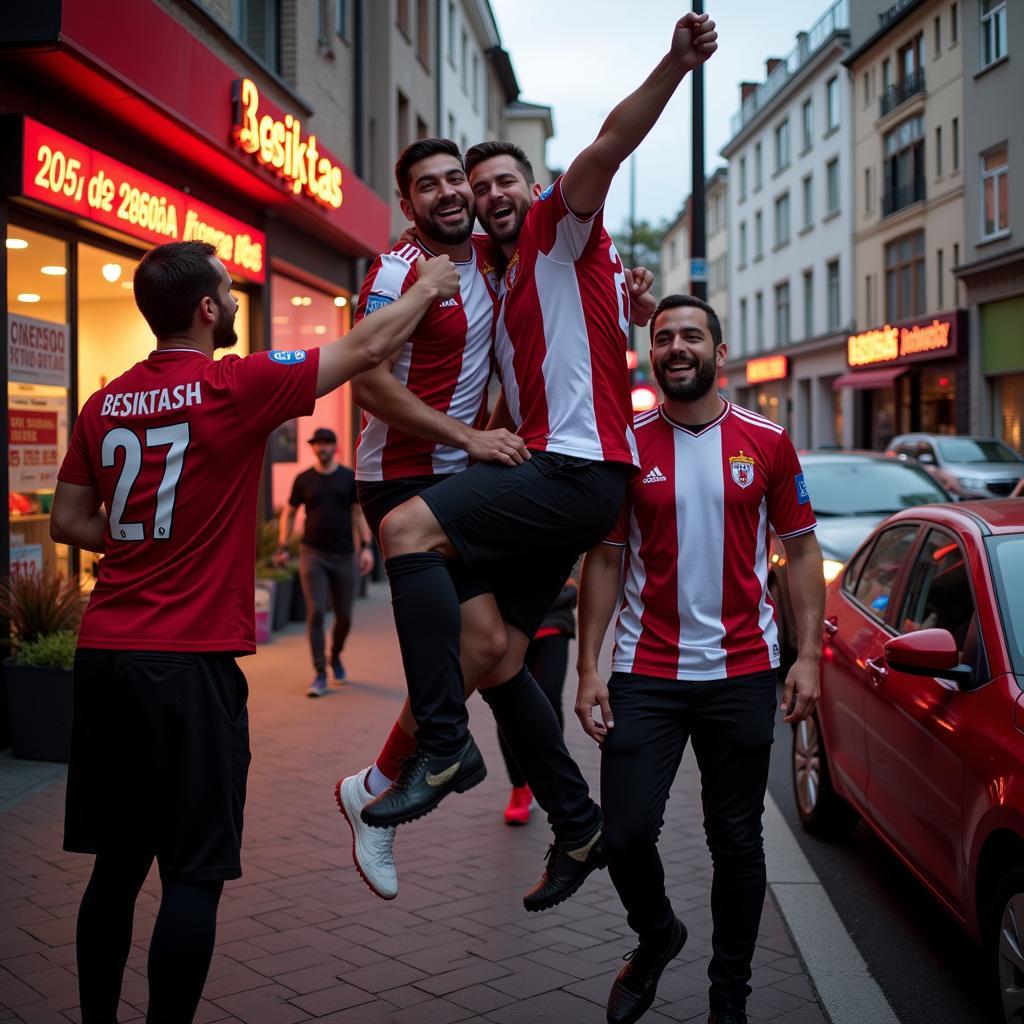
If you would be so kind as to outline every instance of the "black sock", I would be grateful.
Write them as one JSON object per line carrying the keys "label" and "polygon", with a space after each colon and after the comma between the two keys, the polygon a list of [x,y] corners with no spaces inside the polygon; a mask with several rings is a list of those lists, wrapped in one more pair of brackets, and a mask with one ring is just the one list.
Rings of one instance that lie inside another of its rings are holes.
{"label": "black sock", "polygon": [[134,856],[97,855],[92,875],[83,895],[77,923],[76,942],[81,1010],[83,1024],[110,1024],[116,1020],[124,969],[131,945],[135,902],[152,862],[152,853],[139,853]]}
{"label": "black sock", "polygon": [[217,909],[223,886],[222,880],[192,883],[164,881],[163,895],[150,946],[148,965],[150,998],[146,1024],[189,1024],[193,1019],[207,975],[215,942]]}
{"label": "black sock", "polygon": [[385,565],[392,591],[392,603],[412,712],[417,722],[416,740],[422,750],[433,755],[452,755],[462,747],[468,735],[468,715],[466,710],[459,649],[460,643],[461,615],[458,598],[443,556],[435,552],[402,555],[387,559]]}
{"label": "black sock", "polygon": [[539,804],[545,811],[557,838],[562,842],[583,844],[591,837],[601,820],[599,808],[590,797],[587,784],[567,749],[552,705],[525,666],[516,675],[504,683],[480,691],[482,698],[490,706],[502,734]]}

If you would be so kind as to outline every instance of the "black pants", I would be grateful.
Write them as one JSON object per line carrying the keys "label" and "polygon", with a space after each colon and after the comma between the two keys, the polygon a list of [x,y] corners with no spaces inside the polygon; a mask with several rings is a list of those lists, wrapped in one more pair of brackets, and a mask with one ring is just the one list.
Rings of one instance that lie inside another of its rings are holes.
{"label": "black pants", "polygon": [[644,940],[658,941],[671,927],[673,912],[665,891],[664,873],[657,846],[667,799],[687,742],[691,737],[701,777],[704,826],[713,864],[711,903],[713,925],[710,997],[712,1009],[743,1005],[750,992],[748,984],[766,888],[766,875],[761,823],[776,709],[776,673],[772,671],[730,679],[690,682],[613,673],[608,686],[615,724],[602,748],[601,789],[610,875],[627,912],[629,925]]}
{"label": "black pants", "polygon": [[[525,660],[527,667],[553,708],[560,728],[564,729],[564,720],[562,706],[562,696],[568,661],[569,636],[559,633],[534,639],[528,647]],[[510,748],[499,728],[498,735],[500,747],[512,785],[517,788],[526,785],[527,781]]]}
{"label": "black pants", "polygon": [[335,616],[331,648],[331,663],[340,657],[351,626],[355,584],[355,562],[353,554],[334,554],[322,551],[303,544],[300,548],[300,577],[307,612],[307,633],[315,670],[318,675],[324,675],[326,670],[324,624],[329,602]]}

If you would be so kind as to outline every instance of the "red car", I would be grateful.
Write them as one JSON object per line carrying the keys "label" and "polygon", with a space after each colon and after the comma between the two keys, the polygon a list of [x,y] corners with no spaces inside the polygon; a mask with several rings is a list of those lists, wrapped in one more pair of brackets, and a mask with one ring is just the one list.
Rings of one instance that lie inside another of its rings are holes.
{"label": "red car", "polygon": [[793,776],[798,810],[807,831],[837,838],[862,818],[994,959],[1007,1023],[1024,1021],[1024,499],[1005,499],[905,509],[884,521],[860,547],[827,590],[820,702],[814,715],[794,729]]}

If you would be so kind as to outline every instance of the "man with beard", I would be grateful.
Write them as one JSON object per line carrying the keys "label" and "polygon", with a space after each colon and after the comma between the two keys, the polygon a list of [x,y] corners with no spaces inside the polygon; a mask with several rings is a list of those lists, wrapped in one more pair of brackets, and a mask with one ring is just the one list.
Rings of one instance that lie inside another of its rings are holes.
{"label": "man with beard", "polygon": [[240,841],[248,764],[247,685],[235,656],[254,652],[254,578],[257,496],[268,435],[282,422],[312,413],[315,399],[391,355],[431,305],[456,293],[459,277],[446,257],[420,263],[418,284],[378,317],[357,326],[343,339],[309,351],[272,351],[214,361],[214,351],[234,345],[236,304],[226,269],[206,242],[179,242],[158,246],[143,257],[133,278],[136,303],[157,338],[156,350],[89,398],[76,421],[54,497],[50,529],[54,541],[105,553],[80,629],[74,668],[74,713],[65,820],[64,849],[97,855],[78,916],[77,951],[82,1024],[108,1024],[116,1019],[123,972],[130,949],[135,901],[155,857],[163,892],[149,953],[149,1020],[179,1024],[193,1019],[213,951],[217,906],[225,880],[240,877]]}
{"label": "man with beard", "polygon": [[[717,47],[714,24],[703,15],[688,14],[675,25],[669,51],[644,83],[612,111],[595,140],[548,190],[539,192],[523,154],[507,144],[485,143],[467,152],[467,167],[480,221],[507,259],[495,344],[510,419],[532,456],[517,465],[480,463],[409,500],[384,518],[381,534],[413,714],[418,724],[416,756],[408,760],[395,784],[360,812],[366,824],[391,827],[427,814],[450,792],[463,792],[484,778],[484,762],[469,732],[459,657],[459,606],[446,561],[457,559],[469,567],[502,561],[517,573],[516,618],[506,618],[506,654],[478,685],[538,799],[533,778],[555,787],[565,776],[564,743],[547,699],[523,663],[528,644],[560,591],[580,552],[599,542],[613,525],[636,461],[625,354],[630,305],[625,270],[602,223],[601,210],[615,172],[648,134],[686,73],[706,61]],[[599,809],[593,808],[586,825],[559,832],[548,859],[547,884],[578,876],[604,862]]]}
{"label": "man with beard", "polygon": [[[634,422],[641,469],[631,481],[618,524],[606,542],[586,554],[580,597],[577,713],[587,733],[602,745],[601,791],[610,874],[640,941],[611,988],[607,1020],[613,1024],[632,1024],[651,1006],[661,972],[686,942],[687,932],[668,901],[657,844],[667,798],[689,737],[692,741],[701,777],[705,830],[714,868],[711,898],[713,955],[709,969],[711,1024],[745,1024],[745,1002],[766,884],[761,820],[774,726],[779,643],[766,586],[769,523],[784,543],[798,629],[798,657],[786,679],[782,706],[787,724],[809,716],[817,700],[824,585],[813,514],[797,455],[784,429],[761,416],[722,400],[715,383],[727,353],[718,318],[711,306],[688,295],[669,295],[660,302],[651,323],[651,362],[665,402]],[[611,675],[607,687],[598,672],[598,659],[607,626],[620,597]],[[620,585],[624,547],[627,567]]]}
{"label": "man with beard", "polygon": [[[402,239],[394,249],[378,257],[363,283],[356,315],[359,320],[392,302],[416,280],[415,258],[422,252],[449,254],[461,276],[460,294],[428,311],[403,349],[388,362],[353,381],[353,396],[365,413],[357,451],[356,475],[359,501],[372,532],[379,537],[380,523],[393,508],[465,470],[471,460],[513,466],[531,458],[522,439],[504,428],[481,430],[492,360],[493,327],[496,310],[494,253],[488,239],[470,236],[476,208],[458,147],[448,139],[425,139],[412,144],[401,153],[394,169],[403,211],[414,226],[412,240]],[[461,617],[459,653],[467,694],[506,651],[506,620],[517,624],[524,590],[532,586],[532,570],[518,560],[470,567],[453,560],[446,568]],[[417,725],[407,701],[374,764],[339,781],[335,790],[338,806],[353,830],[353,864],[374,893],[389,900],[398,894],[398,882],[393,855],[394,827],[372,827],[364,823],[359,812],[398,778],[405,763],[413,763]],[[560,740],[559,773],[537,779],[524,767],[556,834],[591,830],[598,813],[582,776]],[[523,900],[528,910],[545,910],[571,895],[597,863],[596,859],[543,879]],[[537,728],[559,727],[551,704],[538,710]],[[634,296],[649,284],[650,274],[635,271],[627,277]]]}

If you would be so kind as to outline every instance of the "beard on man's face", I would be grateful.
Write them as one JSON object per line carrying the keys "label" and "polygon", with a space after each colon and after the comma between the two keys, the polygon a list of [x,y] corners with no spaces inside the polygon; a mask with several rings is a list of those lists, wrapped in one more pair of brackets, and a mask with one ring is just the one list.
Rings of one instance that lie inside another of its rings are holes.
{"label": "beard on man's face", "polygon": [[214,349],[230,348],[235,345],[238,339],[234,324],[236,310],[232,311],[225,305],[221,305],[218,300],[218,318],[214,325],[213,332]]}
{"label": "beard on man's face", "polygon": [[[691,402],[702,398],[715,387],[718,369],[715,354],[704,359],[687,356],[677,353],[670,353],[655,362],[652,368],[659,385],[667,398],[676,401]],[[694,372],[688,381],[674,380],[669,375],[669,369],[692,368]]]}
{"label": "beard on man's face", "polygon": [[[487,219],[481,218],[481,223],[486,232],[495,243],[506,244],[517,241],[523,222],[531,204],[529,200],[521,200],[517,201],[505,199],[491,205]],[[496,210],[501,214],[497,217],[493,216]]]}
{"label": "beard on man's face", "polygon": [[[425,216],[415,212],[414,222],[418,232],[422,235],[442,243],[455,245],[464,243],[471,237],[474,217],[464,197],[445,197],[435,202]],[[461,214],[457,219],[452,217],[442,221],[441,215],[455,211],[460,210]]]}

